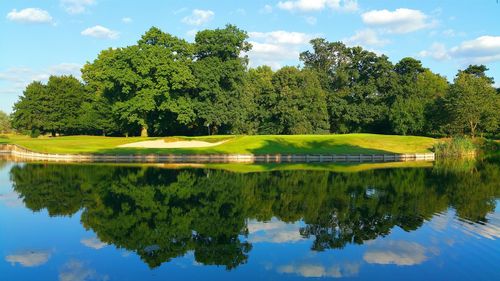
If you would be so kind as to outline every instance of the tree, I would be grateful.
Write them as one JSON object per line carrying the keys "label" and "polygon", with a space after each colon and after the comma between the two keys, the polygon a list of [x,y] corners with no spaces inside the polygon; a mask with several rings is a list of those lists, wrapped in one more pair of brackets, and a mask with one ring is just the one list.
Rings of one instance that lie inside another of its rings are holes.
{"label": "tree", "polygon": [[393,131],[397,134],[407,135],[408,134],[417,134],[421,133],[424,127],[425,123],[425,118],[424,114],[425,110],[425,106],[422,101],[415,97],[407,98],[406,99],[398,96],[395,101],[390,108],[389,117]]}
{"label": "tree", "polygon": [[193,72],[197,80],[196,94],[197,105],[196,112],[203,126],[208,126],[213,134],[221,131],[231,134],[235,120],[241,120],[238,116],[245,115],[246,107],[240,102],[244,93],[242,87],[246,69],[248,62],[248,58],[241,55],[251,49],[251,45],[246,41],[248,37],[247,33],[232,25],[227,25],[224,29],[206,30],[198,32],[195,38],[195,54],[196,60],[193,65]]}
{"label": "tree", "polygon": [[419,74],[424,72],[425,70],[422,65],[420,61],[410,57],[406,57],[402,59],[394,66],[394,68],[395,72],[405,78],[405,80],[410,80],[416,81],[417,78]]}
{"label": "tree", "polygon": [[0,112],[0,134],[2,134],[7,133],[11,131],[11,123],[10,118],[5,112],[1,111]]}
{"label": "tree", "polygon": [[275,73],[272,80],[276,94],[276,102],[273,113],[279,134],[306,134],[323,133],[329,129],[327,108],[325,94],[321,88],[320,83],[315,74],[312,70],[300,70],[295,67],[284,67]]}
{"label": "tree", "polygon": [[452,132],[470,133],[472,137],[476,136],[478,131],[487,132],[494,132],[498,129],[498,125],[500,120],[500,114],[497,109],[500,108],[500,100],[491,84],[489,79],[462,71],[460,71],[454,81],[446,97],[446,109],[451,119],[450,128]]}
{"label": "tree", "polygon": [[322,86],[327,92],[328,111],[330,118],[330,131],[342,133],[355,132],[378,132],[385,131],[387,115],[386,97],[397,82],[395,76],[392,65],[386,56],[379,56],[372,52],[364,50],[360,47],[348,47],[341,42],[329,42],[324,39],[315,39],[311,41],[314,50],[301,53],[300,57],[306,69],[312,69],[316,71]]}
{"label": "tree", "polygon": [[123,127],[139,128],[142,136],[166,134],[180,124],[188,125],[194,121],[194,115],[190,107],[189,91],[194,88],[194,78],[191,72],[190,66],[192,58],[191,47],[186,41],[162,32],[158,29],[153,27],[143,35],[138,44],[124,48],[104,50],[93,63],[87,63],[82,70],[82,76],[89,86],[97,95],[102,96],[111,104],[111,110]]}
{"label": "tree", "polygon": [[13,127],[22,131],[29,131],[32,136],[36,136],[41,133],[51,133],[54,137],[57,133],[66,134],[72,134],[81,132],[77,121],[81,112],[83,103],[88,100],[83,84],[78,80],[72,76],[50,76],[47,84],[45,85],[40,82],[33,82],[29,84],[18,102],[14,105],[13,120]]}
{"label": "tree", "polygon": [[45,126],[47,122],[48,103],[47,105],[48,96],[46,86],[40,82],[36,81],[29,84],[24,91],[23,94],[14,105],[12,117],[12,125],[16,130],[27,133],[35,137],[41,133],[45,133]]}
{"label": "tree", "polygon": [[489,77],[486,75],[486,71],[490,70],[484,65],[469,65],[466,69],[462,71],[462,72],[473,75],[479,78],[479,77],[484,78],[491,84],[494,84],[494,79],[493,77]]}
{"label": "tree", "polygon": [[246,96],[250,96],[253,100],[253,108],[251,108],[250,113],[247,118],[251,121],[259,134],[278,134],[277,122],[276,122],[274,113],[277,102],[277,94],[274,88],[273,81],[274,72],[269,66],[261,66],[254,69],[250,69],[245,77],[244,86],[244,91],[247,93]]}
{"label": "tree", "polygon": [[395,71],[398,75],[398,85],[392,89],[391,96],[388,101],[389,111],[389,121],[393,132],[397,134],[410,134],[417,135],[428,134],[436,128],[436,126],[440,121],[440,115],[435,109],[434,105],[438,100],[444,96],[448,88],[448,83],[445,78],[431,72],[430,70],[423,68],[420,61],[410,58],[404,58],[394,66]]}
{"label": "tree", "polygon": [[56,133],[69,134],[76,134],[81,132],[78,122],[78,119],[82,111],[82,105],[89,100],[89,96],[84,89],[84,85],[79,80],[72,76],[51,76],[46,86],[48,97],[47,103],[48,107],[47,115],[45,119],[45,130],[51,132],[54,137]]}

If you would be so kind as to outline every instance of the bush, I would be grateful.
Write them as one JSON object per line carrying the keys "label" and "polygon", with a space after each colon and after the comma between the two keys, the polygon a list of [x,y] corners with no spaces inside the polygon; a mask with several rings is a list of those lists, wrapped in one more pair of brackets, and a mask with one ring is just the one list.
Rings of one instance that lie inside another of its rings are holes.
{"label": "bush", "polygon": [[476,154],[476,147],[470,138],[462,137],[455,137],[451,139],[440,143],[439,143],[434,146],[434,151],[437,157],[450,157],[448,156],[457,157],[464,157],[474,155]]}
{"label": "bush", "polygon": [[29,135],[30,135],[31,138],[38,138],[41,134],[40,130],[36,129],[32,129],[34,130],[31,130]]}

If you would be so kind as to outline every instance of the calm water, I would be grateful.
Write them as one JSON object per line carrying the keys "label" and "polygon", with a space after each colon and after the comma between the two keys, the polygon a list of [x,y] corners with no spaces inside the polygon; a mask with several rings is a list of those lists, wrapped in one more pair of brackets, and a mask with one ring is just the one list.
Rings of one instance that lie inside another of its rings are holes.
{"label": "calm water", "polygon": [[293,280],[342,278],[368,280],[500,280],[500,166],[497,161],[487,160],[478,162],[454,164],[438,163],[433,167],[380,169],[352,172],[358,168],[347,168],[348,172],[310,171],[286,171],[238,173],[212,169],[170,169],[147,167],[92,165],[32,164],[0,162],[0,279],[5,281],[24,280],[59,280],[64,281],[105,280]]}

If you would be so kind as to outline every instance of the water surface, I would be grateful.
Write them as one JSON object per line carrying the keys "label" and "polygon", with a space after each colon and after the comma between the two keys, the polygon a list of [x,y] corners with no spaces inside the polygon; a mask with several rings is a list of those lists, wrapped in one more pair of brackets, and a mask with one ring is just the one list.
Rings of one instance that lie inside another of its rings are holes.
{"label": "water surface", "polygon": [[317,166],[312,170],[295,170],[250,172],[237,168],[237,172],[225,171],[223,164],[216,169],[200,168],[172,169],[142,166],[39,164],[0,162],[0,269],[2,280],[302,280],[310,279],[411,280],[500,280],[500,183],[500,166],[495,160],[486,160],[466,163],[439,163],[416,168],[407,167],[372,169],[349,167],[329,171]]}

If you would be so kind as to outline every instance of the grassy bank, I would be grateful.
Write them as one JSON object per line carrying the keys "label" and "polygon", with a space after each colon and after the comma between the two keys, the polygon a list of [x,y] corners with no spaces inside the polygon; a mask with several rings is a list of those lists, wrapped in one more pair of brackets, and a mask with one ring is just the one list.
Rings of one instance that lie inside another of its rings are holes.
{"label": "grassy bank", "polygon": [[472,156],[476,154],[476,148],[477,144],[474,143],[472,139],[467,138],[463,137],[456,137],[451,139],[439,142],[434,147],[434,151],[438,157],[467,157]]}
{"label": "grassy bank", "polygon": [[[119,148],[118,145],[148,140],[153,140],[162,138],[141,138],[137,137],[131,138],[88,136],[74,136],[50,138],[44,137],[33,139],[25,136],[11,135],[0,137],[0,143],[8,143],[17,144],[33,151],[49,153],[70,154],[86,153],[103,154],[145,154],[149,153],[176,154],[299,154],[363,154],[418,153],[430,152],[436,140],[431,138],[408,136],[399,136],[368,134],[347,134],[343,135],[294,135],[233,136],[185,137],[175,137],[175,139],[190,140],[200,140],[212,142],[220,140],[229,140],[224,143],[215,147],[201,148],[157,149],[133,148]],[[163,138],[168,142],[173,139]]]}

